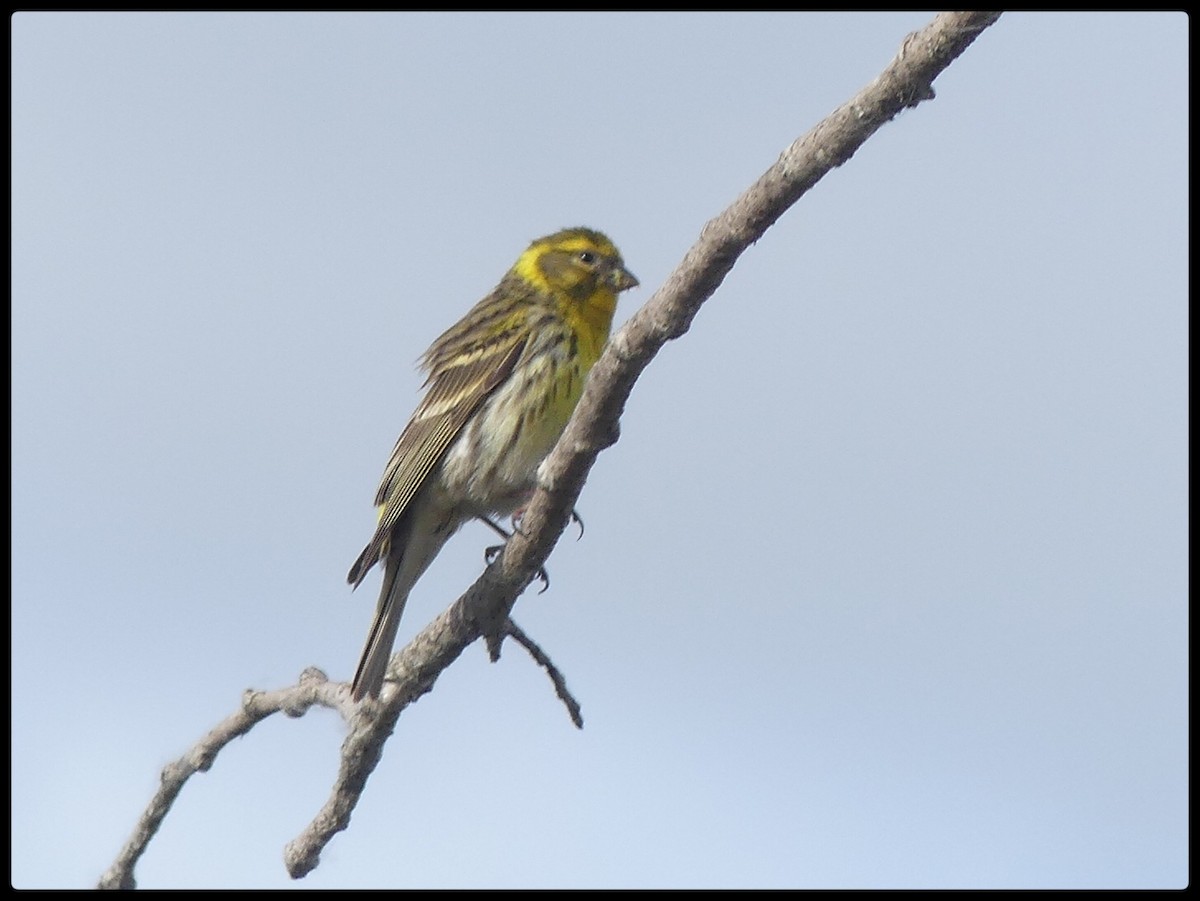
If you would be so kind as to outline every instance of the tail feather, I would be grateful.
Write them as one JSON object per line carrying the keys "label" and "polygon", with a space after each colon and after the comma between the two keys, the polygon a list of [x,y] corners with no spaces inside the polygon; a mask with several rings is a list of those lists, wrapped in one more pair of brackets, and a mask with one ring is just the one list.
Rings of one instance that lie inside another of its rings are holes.
{"label": "tail feather", "polygon": [[376,612],[352,684],[351,695],[356,702],[366,696],[377,698],[381,690],[387,667],[407,598],[410,585],[401,585],[397,578],[401,568],[399,559],[388,559],[385,565],[384,579]]}
{"label": "tail feather", "polygon": [[373,540],[360,554],[353,564],[347,576],[347,582],[355,588],[361,583],[370,569],[378,559],[378,551]]}
{"label": "tail feather", "polygon": [[411,589],[450,536],[458,527],[461,519],[453,512],[426,503],[405,516],[381,542],[373,539],[350,571],[351,581],[357,585],[382,554],[384,573],[378,604],[352,684],[352,698],[357,701],[367,696],[377,698],[381,690],[400,621]]}

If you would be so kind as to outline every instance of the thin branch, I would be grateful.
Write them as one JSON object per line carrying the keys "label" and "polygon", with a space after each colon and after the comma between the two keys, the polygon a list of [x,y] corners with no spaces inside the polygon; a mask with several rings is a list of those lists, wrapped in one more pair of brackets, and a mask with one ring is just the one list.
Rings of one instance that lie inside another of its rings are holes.
{"label": "thin branch", "polygon": [[[565,677],[545,652],[510,618],[505,625],[505,634],[511,637],[528,652],[533,659],[546,671],[556,689],[556,694],[566,707],[574,725],[579,729],[584,728],[580,705],[567,688]],[[495,649],[493,660],[498,659],[499,653],[499,644]]]}
{"label": "thin branch", "polygon": [[243,696],[240,708],[216,726],[180,758],[163,768],[160,786],[136,825],[133,833],[110,868],[100,878],[98,889],[135,889],[134,868],[188,780],[194,775],[208,770],[221,750],[233,740],[242,736],[261,721],[279,711],[291,717],[300,717],[314,706],[327,707],[338,711],[347,720],[355,710],[342,683],[331,683],[323,671],[309,667],[301,675],[297,685],[276,691],[266,692],[247,691]]}
{"label": "thin branch", "polygon": [[[557,446],[539,469],[539,488],[525,510],[521,526],[472,587],[392,658],[381,699],[349,706],[347,687],[322,681],[313,701],[340,710],[351,726],[342,748],[342,761],[329,798],[311,822],[284,850],[288,872],[296,879],[312,871],[332,836],[348,826],[352,812],[403,709],[433,688],[438,676],[477,638],[507,634],[512,605],[542,567],[565,527],[596,455],[618,439],[620,414],[637,378],[667,341],[685,334],[698,310],[722,282],[742,252],[831,169],[847,161],[873,133],[902,111],[934,97],[932,81],[986,29],[998,19],[1000,12],[940,13],[927,27],[905,38],[898,55],[874,81],[785,150],[778,160],[731,206],[707,224],[683,260],[649,301],[615,334],[589,376],[581,401]],[[101,881],[104,886],[133,887],[132,869],[187,777],[211,764],[217,750],[274,711],[305,686],[249,697],[256,699],[280,698],[276,706],[261,713],[257,700],[226,721],[180,761],[164,770],[164,783],[121,856]]]}
{"label": "thin branch", "polygon": [[343,748],[343,765],[330,800],[300,837],[289,844],[285,857],[292,877],[301,877],[318,864],[320,850],[349,820],[349,814],[404,706],[430,689],[438,674],[478,637],[501,632],[516,599],[541,569],[566,525],[597,454],[617,440],[619,418],[635,381],[665,343],[685,333],[699,308],[717,288],[740,254],[827,172],[848,160],[872,134],[902,111],[934,97],[932,81],[988,27],[998,19],[1000,12],[939,13],[928,27],[906,37],[898,55],[876,79],[797,141],[731,206],[705,226],[698,241],[651,299],[614,335],[589,376],[581,399],[561,439],[539,470],[539,488],[524,512],[520,530],[514,532],[501,554],[462,597],[394,657],[390,676],[400,679],[394,691],[383,693],[378,719],[366,722],[363,735],[354,730]]}

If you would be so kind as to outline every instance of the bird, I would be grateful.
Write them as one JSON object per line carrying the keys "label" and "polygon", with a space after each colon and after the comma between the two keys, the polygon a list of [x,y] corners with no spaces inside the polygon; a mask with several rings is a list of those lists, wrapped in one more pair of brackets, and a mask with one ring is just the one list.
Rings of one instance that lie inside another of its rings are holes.
{"label": "bird", "polygon": [[347,581],[357,589],[373,566],[382,561],[383,575],[378,603],[351,686],[352,700],[379,697],[409,592],[451,536],[468,520],[517,514],[534,492],[538,467],[556,443],[581,395],[585,378],[607,342],[619,294],[640,284],[611,240],[598,230],[575,226],[532,240],[494,289],[432,343],[419,362],[426,375],[424,396],[396,441],[374,498],[378,517],[374,534],[347,574]]}

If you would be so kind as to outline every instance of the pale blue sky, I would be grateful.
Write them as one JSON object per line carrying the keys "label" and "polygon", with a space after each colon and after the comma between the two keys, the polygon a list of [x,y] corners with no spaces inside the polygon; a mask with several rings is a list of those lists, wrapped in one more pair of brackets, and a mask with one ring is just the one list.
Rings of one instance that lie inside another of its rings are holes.
{"label": "pale blue sky", "polygon": [[[496,666],[473,647],[402,720],[351,824],[302,883],[285,876],[281,851],[327,797],[343,727],[329,712],[267,724],[230,748],[186,790],[137,872],[142,887],[1180,887],[1187,882],[1188,21],[1183,14],[1006,14],[937,81],[938,100],[903,114],[825,180],[744,256],[683,339],[666,348],[633,391],[618,444],[601,456],[580,501],[588,532],[554,551],[550,592],[521,598],[514,616],[562,666],[587,722],[577,733],[537,666],[512,648]],[[126,839],[165,765],[235,706],[244,688],[289,685],[308,664],[349,678],[375,602],[376,578],[351,594],[343,575],[373,528],[372,497],[387,452],[419,396],[414,361],[432,339],[489,289],[530,239],[563,226],[592,225],[614,238],[643,287],[623,297],[619,321],[649,297],[705,225],[798,136],[873,78],[930,14],[20,14],[12,19],[13,883],[20,888],[90,887]],[[410,636],[475,579],[491,534],[473,525],[452,542],[414,592],[400,636]]]}

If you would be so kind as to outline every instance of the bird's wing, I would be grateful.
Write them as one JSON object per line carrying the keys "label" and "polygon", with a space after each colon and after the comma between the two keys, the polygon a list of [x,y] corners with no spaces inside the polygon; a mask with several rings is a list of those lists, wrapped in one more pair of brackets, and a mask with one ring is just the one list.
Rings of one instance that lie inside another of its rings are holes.
{"label": "bird's wing", "polygon": [[432,471],[480,404],[511,374],[527,343],[527,337],[519,331],[509,330],[457,357],[430,376],[430,388],[400,436],[387,463],[375,500],[380,512],[376,533],[350,571],[348,581],[357,586],[379,557],[390,533]]}

